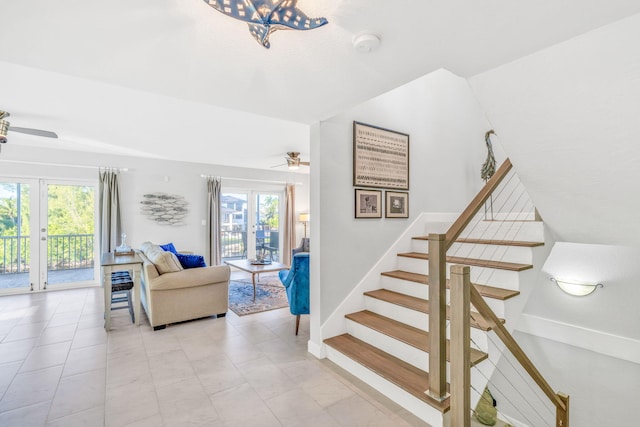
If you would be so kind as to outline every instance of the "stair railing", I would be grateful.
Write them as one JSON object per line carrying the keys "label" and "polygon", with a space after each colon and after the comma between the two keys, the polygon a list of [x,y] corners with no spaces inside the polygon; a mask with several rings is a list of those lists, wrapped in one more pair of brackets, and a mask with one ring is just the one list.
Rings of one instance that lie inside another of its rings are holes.
{"label": "stair railing", "polygon": [[[562,393],[556,394],[485,301],[470,281],[470,270],[468,266],[453,266],[451,270],[451,295],[450,299],[451,311],[451,397],[452,425],[466,427],[470,426],[470,392],[471,388],[470,375],[471,364],[469,359],[470,345],[470,304],[472,304],[556,408],[556,427],[568,427],[569,415],[569,397]],[[480,191],[445,234],[429,234],[429,295],[430,305],[429,328],[430,351],[429,360],[429,389],[426,393],[437,400],[446,400],[446,252],[455,242],[490,198],[494,195],[513,167],[508,158]],[[512,206],[521,205],[520,198],[516,192],[517,201]],[[503,187],[511,184],[508,180]]]}
{"label": "stair railing", "polygon": [[493,176],[485,185],[449,229],[446,234],[429,234],[429,297],[430,303],[429,326],[429,389],[426,393],[431,397],[441,402],[447,397],[446,386],[446,252],[504,179],[513,166],[508,158],[499,168]]}
{"label": "stair railing", "polygon": [[451,396],[452,425],[464,427],[470,426],[470,392],[471,388],[470,377],[470,371],[471,367],[468,356],[470,349],[470,322],[469,303],[473,305],[479,314],[484,317],[490,327],[502,341],[520,364],[556,408],[556,427],[569,427],[569,396],[560,392],[555,392],[495,314],[488,305],[480,294],[470,283],[469,266],[453,265],[451,269],[451,368],[452,375]]}

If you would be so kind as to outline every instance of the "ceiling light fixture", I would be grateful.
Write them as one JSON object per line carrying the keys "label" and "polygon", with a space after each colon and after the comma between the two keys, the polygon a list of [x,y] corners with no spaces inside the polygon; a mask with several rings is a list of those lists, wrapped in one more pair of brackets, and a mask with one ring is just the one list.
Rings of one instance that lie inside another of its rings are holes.
{"label": "ceiling light fixture", "polygon": [[592,293],[599,287],[603,287],[604,285],[600,283],[587,283],[577,282],[562,280],[551,277],[550,280],[556,283],[559,288],[566,293],[573,296],[586,296]]}
{"label": "ceiling light fixture", "polygon": [[298,158],[287,158],[287,165],[289,170],[298,170],[300,166],[300,159]]}
{"label": "ceiling light fixture", "polygon": [[298,0],[203,0],[211,7],[226,15],[248,23],[250,33],[262,46],[268,49],[270,46],[269,37],[271,33],[279,29],[308,30],[320,27],[328,23],[327,18],[309,18],[306,14],[296,7]]}
{"label": "ceiling light fixture", "polygon": [[2,120],[2,116],[0,116],[0,143],[6,143],[7,141],[7,134],[9,127],[10,123],[6,120]]}

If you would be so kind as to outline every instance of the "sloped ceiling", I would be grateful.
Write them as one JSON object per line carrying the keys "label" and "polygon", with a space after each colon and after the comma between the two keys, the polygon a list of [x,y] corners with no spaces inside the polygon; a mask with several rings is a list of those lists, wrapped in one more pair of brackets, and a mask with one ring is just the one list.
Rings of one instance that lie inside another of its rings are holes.
{"label": "sloped ceiling", "polygon": [[636,42],[640,39],[640,14],[628,18],[472,78],[471,84],[524,184],[546,223],[555,233],[558,240],[582,243],[640,245],[640,193],[638,186],[640,174],[640,53]]}
{"label": "sloped ceiling", "polygon": [[[0,36],[4,42],[0,54],[0,108],[14,112],[14,126],[45,127],[52,124],[61,136],[60,145],[68,138],[75,147],[92,150],[92,146],[173,158],[179,141],[181,159],[216,163],[230,159],[251,166],[267,167],[281,162],[284,150],[309,152],[307,126],[441,67],[464,77],[475,75],[640,11],[640,3],[633,0],[507,2],[503,0],[434,2],[361,0],[298,1],[298,6],[310,16],[325,16],[330,24],[312,31],[284,31],[273,33],[270,51],[260,47],[249,34],[246,24],[218,13],[201,0],[148,0],[126,1],[35,0],[3,2],[0,17]],[[381,36],[380,50],[369,54],[357,53],[352,46],[352,36],[368,31]],[[33,137],[13,136],[16,142],[37,145]],[[242,116],[238,111],[266,117],[261,120],[252,115]]]}

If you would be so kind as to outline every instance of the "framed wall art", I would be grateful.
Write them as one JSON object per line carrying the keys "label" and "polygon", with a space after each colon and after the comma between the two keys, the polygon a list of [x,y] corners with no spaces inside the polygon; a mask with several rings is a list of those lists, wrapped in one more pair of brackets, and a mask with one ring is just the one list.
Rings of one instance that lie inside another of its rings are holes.
{"label": "framed wall art", "polygon": [[409,135],[353,121],[353,185],[363,187],[387,188],[397,190],[409,190]]}
{"label": "framed wall art", "polygon": [[386,218],[409,218],[409,194],[405,192],[386,191],[385,194],[386,198],[385,205],[386,206],[385,213]]}
{"label": "framed wall art", "polygon": [[355,189],[355,218],[382,218],[382,191],[376,190]]}

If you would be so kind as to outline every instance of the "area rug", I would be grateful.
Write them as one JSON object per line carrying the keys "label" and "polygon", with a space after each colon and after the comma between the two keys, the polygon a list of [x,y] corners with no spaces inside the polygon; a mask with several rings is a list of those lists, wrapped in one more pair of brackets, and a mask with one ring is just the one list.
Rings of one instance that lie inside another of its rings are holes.
{"label": "area rug", "polygon": [[253,287],[251,279],[242,279],[230,281],[229,288],[229,308],[235,313],[240,316],[272,310],[285,307],[289,307],[285,289],[279,280],[277,276],[264,276],[257,282],[256,298],[253,302]]}

